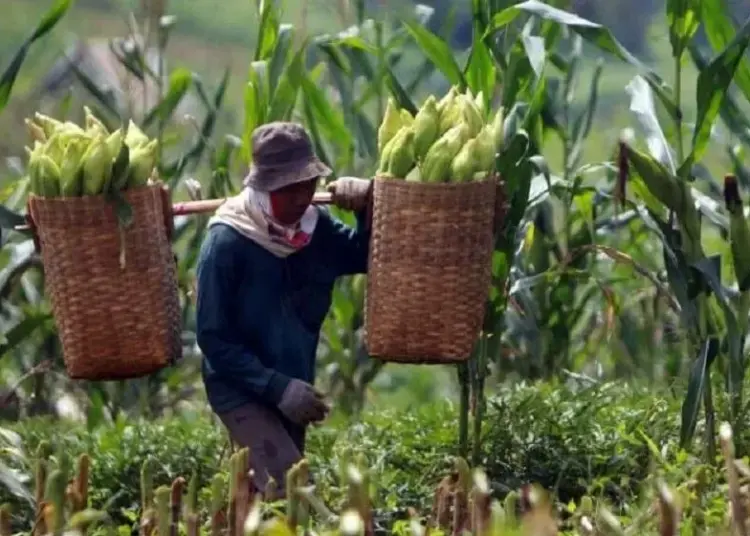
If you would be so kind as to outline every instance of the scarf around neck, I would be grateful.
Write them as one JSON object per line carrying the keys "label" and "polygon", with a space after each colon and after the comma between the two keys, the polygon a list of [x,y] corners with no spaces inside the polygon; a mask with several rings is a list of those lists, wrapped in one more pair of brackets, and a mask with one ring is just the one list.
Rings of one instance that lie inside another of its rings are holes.
{"label": "scarf around neck", "polygon": [[208,223],[208,227],[221,223],[230,226],[277,257],[284,258],[306,246],[310,242],[319,217],[319,212],[312,204],[308,207],[298,224],[290,226],[281,224],[273,218],[269,195],[246,186],[238,195],[229,198],[222,204]]}

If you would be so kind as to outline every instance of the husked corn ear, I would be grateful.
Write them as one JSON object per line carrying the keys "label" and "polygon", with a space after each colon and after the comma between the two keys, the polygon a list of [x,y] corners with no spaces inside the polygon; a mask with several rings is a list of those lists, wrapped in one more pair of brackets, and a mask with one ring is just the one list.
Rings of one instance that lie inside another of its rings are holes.
{"label": "husked corn ear", "polygon": [[495,152],[499,152],[504,147],[504,110],[501,106],[494,115],[490,124],[490,130],[493,141]]}
{"label": "husked corn ear", "polygon": [[27,118],[25,121],[27,128],[32,139],[36,141],[44,142],[47,140],[47,136],[45,132],[42,127],[35,123],[31,120]]}
{"label": "husked corn ear", "polygon": [[399,137],[398,142],[394,147],[390,156],[390,163],[388,172],[396,178],[403,178],[407,175],[414,165],[415,161],[414,148],[414,140],[415,134],[413,129],[409,128]]}
{"label": "husked corn ear", "polygon": [[98,195],[103,193],[108,187],[112,171],[112,161],[107,147],[105,138],[101,137],[95,140],[89,147],[83,157],[83,189],[84,195]]}
{"label": "husked corn ear", "polygon": [[429,150],[421,167],[422,177],[428,182],[445,182],[450,179],[451,163],[453,159],[458,153],[463,145],[468,139],[468,128],[466,124],[460,122],[460,124],[448,130]]}
{"label": "husked corn ear", "polygon": [[438,135],[440,136],[444,135],[447,131],[455,126],[464,120],[464,116],[463,107],[459,98],[462,95],[457,95],[444,109],[440,114],[438,131]]}
{"label": "husked corn ear", "polygon": [[452,86],[446,95],[437,103],[437,107],[438,113],[442,115],[446,109],[452,105],[457,95],[459,94],[457,86]]}
{"label": "husked corn ear", "polygon": [[482,116],[479,110],[476,106],[472,98],[467,95],[459,95],[457,98],[460,108],[463,121],[469,126],[469,135],[472,137],[477,136],[484,125],[484,122]]}
{"label": "husked corn ear", "polygon": [[400,115],[402,126],[411,127],[414,121],[414,117],[409,111],[405,109],[401,109],[399,113]]}
{"label": "husked corn ear", "polygon": [[420,170],[419,166],[416,166],[406,175],[405,180],[408,182],[421,182],[422,180],[421,170]]}
{"label": "husked corn ear", "polygon": [[387,143],[381,152],[380,157],[380,164],[377,172],[381,175],[388,175],[390,171],[391,156],[394,149],[400,141],[400,138],[406,133],[406,128],[402,128],[397,131]]}
{"label": "husked corn ear", "polygon": [[389,97],[386,106],[383,119],[378,130],[378,151],[382,153],[386,146],[393,138],[403,125],[402,124],[402,118],[394,97]]}
{"label": "husked corn ear", "polygon": [[148,144],[149,143],[149,139],[137,125],[131,120],[129,120],[125,140],[126,145],[131,149]]}
{"label": "husked corn ear", "polygon": [[485,99],[483,91],[481,91],[475,96],[474,101],[475,105],[481,116],[483,121],[487,117],[487,108]]}
{"label": "husked corn ear", "polygon": [[476,169],[476,163],[477,142],[476,138],[472,138],[462,146],[458,153],[451,162],[450,175],[451,180],[458,182],[467,182],[472,180]]}
{"label": "husked corn ear", "polygon": [[41,195],[45,197],[56,197],[60,195],[60,170],[56,163],[47,154],[41,154],[38,158],[38,183],[41,191]]}
{"label": "husked corn ear", "polygon": [[423,158],[436,139],[438,134],[439,122],[439,114],[437,110],[437,99],[432,95],[427,98],[415,117],[413,127],[415,132],[414,145],[415,157],[419,159]]}
{"label": "husked corn ear", "polygon": [[117,158],[123,145],[125,136],[122,129],[118,129],[108,135],[105,142],[110,156],[113,160]]}
{"label": "husked corn ear", "polygon": [[128,181],[128,188],[135,188],[147,185],[148,181],[156,162],[157,150],[157,140],[153,140],[143,146],[137,147],[131,150],[130,155],[130,175]]}
{"label": "husked corn ear", "polygon": [[40,126],[44,132],[47,138],[51,136],[55,132],[63,127],[63,123],[50,117],[43,114],[37,112],[34,116],[34,122]]}
{"label": "husked corn ear", "polygon": [[82,158],[88,146],[84,140],[77,139],[70,142],[65,150],[60,171],[60,183],[61,193],[63,197],[80,196],[83,192],[83,179]]}
{"label": "husked corn ear", "polygon": [[494,135],[491,125],[485,125],[476,138],[475,150],[476,170],[488,173],[495,170],[495,161],[496,155]]}
{"label": "husked corn ear", "polygon": [[56,132],[50,137],[44,145],[42,152],[51,158],[56,163],[61,161],[63,157],[66,143],[65,134],[60,132]]}
{"label": "husked corn ear", "polygon": [[85,124],[85,130],[97,134],[101,134],[108,135],[109,133],[104,123],[95,116],[92,111],[88,106],[84,106]]}

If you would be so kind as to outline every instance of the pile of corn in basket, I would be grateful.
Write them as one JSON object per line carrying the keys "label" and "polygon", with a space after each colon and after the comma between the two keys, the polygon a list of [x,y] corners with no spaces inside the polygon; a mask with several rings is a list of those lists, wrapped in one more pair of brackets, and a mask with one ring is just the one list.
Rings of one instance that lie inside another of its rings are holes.
{"label": "pile of corn in basket", "polygon": [[[30,193],[27,203],[27,221],[44,264],[46,285],[59,331],[67,372],[71,378],[103,381],[143,377],[176,362],[182,355],[180,301],[171,238],[174,215],[216,210],[223,199],[171,205],[169,193],[159,180],[154,167],[158,148],[134,123],[110,133],[86,108],[84,127],[37,114],[26,122],[34,142],[27,150]],[[390,100],[378,134],[380,166],[375,180],[365,320],[366,345],[371,356],[388,361],[419,363],[449,363],[468,359],[479,331],[490,284],[494,225],[497,221],[501,184],[494,171],[495,148],[502,135],[502,109],[488,122],[481,95],[460,94],[455,87],[440,101],[431,96],[414,117]],[[330,203],[330,194],[315,194],[315,204]]]}

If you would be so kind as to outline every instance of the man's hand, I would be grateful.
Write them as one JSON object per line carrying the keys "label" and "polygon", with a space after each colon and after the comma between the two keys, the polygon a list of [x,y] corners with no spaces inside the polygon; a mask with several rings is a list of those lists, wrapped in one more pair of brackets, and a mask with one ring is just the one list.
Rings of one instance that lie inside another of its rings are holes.
{"label": "man's hand", "polygon": [[278,406],[279,410],[290,420],[299,425],[305,426],[309,424],[319,422],[325,419],[329,411],[329,407],[326,405],[323,394],[318,391],[312,386],[299,380],[293,379],[289,384],[283,393],[282,398]]}
{"label": "man's hand", "polygon": [[333,204],[342,209],[356,212],[360,212],[368,208],[371,201],[373,182],[372,180],[352,177],[341,177],[327,186],[327,190],[332,194],[332,198]]}

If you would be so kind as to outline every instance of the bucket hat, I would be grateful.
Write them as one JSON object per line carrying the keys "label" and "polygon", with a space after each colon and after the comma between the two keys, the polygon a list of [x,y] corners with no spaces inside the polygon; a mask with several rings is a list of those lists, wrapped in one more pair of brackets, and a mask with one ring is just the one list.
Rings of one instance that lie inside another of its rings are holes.
{"label": "bucket hat", "polygon": [[310,138],[302,126],[292,122],[272,122],[260,126],[255,129],[252,136],[252,153],[253,161],[248,174],[244,180],[244,185],[260,191],[269,192],[297,183],[328,176],[332,173],[331,169],[318,159],[314,152]]}

